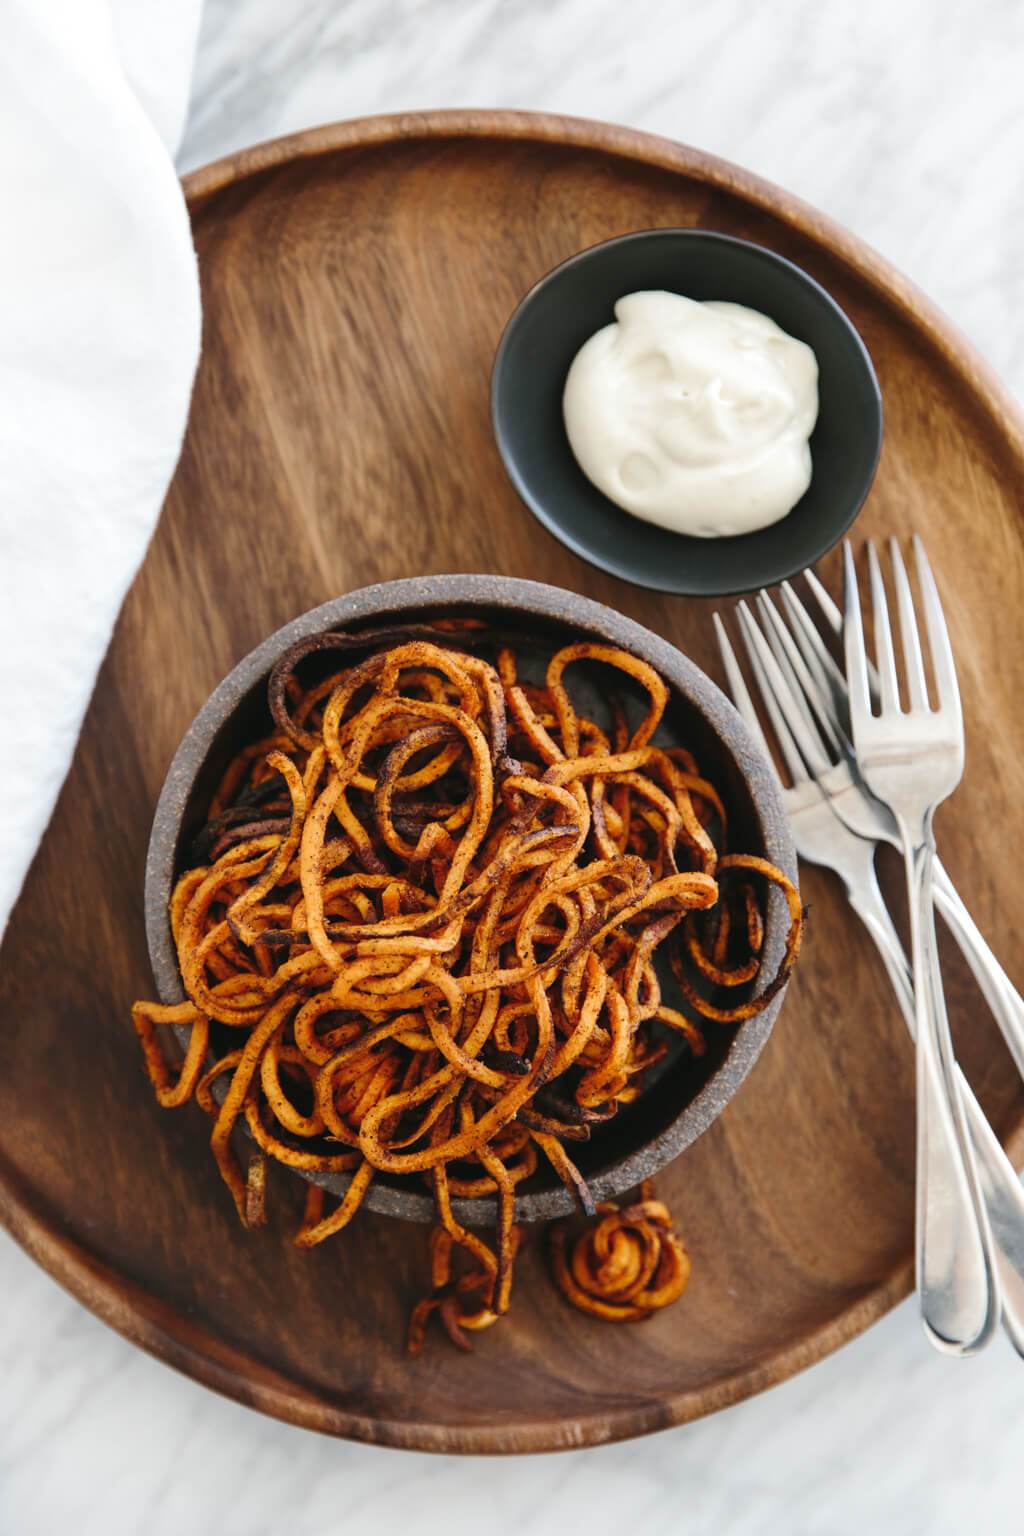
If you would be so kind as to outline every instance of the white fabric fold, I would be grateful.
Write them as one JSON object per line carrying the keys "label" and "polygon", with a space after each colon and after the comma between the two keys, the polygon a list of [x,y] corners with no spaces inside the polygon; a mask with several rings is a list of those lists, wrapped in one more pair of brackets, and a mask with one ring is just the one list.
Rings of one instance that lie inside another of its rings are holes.
{"label": "white fabric fold", "polygon": [[8,721],[7,746],[0,764],[0,928],[2,932],[69,766],[91,691],[120,607],[152,534],[181,445],[200,342],[199,288],[188,218],[172,158],[184,119],[201,0],[7,0],[0,64],[0,456],[0,698]]}

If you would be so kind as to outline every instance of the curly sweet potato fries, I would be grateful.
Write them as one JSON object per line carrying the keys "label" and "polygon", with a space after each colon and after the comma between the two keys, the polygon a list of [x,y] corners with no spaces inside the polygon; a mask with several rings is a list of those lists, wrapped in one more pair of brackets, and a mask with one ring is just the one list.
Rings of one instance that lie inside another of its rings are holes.
{"label": "curly sweet potato fries", "polygon": [[[756,1014],[785,982],[800,947],[800,897],[785,875],[758,857],[727,851],[727,809],[688,751],[655,744],[669,692],[654,669],[626,652],[586,640],[551,655],[543,685],[524,681],[510,646],[497,649],[495,666],[473,652],[484,630],[470,620],[358,635],[329,634],[293,647],[275,667],[268,686],[274,734],[245,748],[228,766],[171,903],[170,918],[187,1001],[174,1007],[138,1002],[132,1014],[158,1101],[172,1107],[193,1098],[213,1116],[212,1151],[245,1225],[262,1222],[267,1159],[308,1174],[350,1173],[345,1197],[328,1212],[322,1187],[311,1182],[297,1244],[310,1247],[348,1225],[377,1173],[428,1180],[440,1223],[433,1240],[434,1293],[415,1313],[409,1345],[416,1347],[435,1309],[458,1342],[508,1309],[515,1242],[515,1188],[547,1162],[589,1213],[596,1209],[570,1149],[639,1094],[644,1073],[665,1053],[672,1032],[698,1054],[705,1048],[699,1018],[730,1023]],[[783,890],[791,922],[783,963],[755,998],[748,995],[761,963],[763,890],[769,882]],[[577,711],[568,674],[580,662],[599,663],[612,684],[607,728]],[[454,1218],[451,1198],[496,1196],[498,1238],[492,1248]],[[664,1003],[654,955],[672,938],[671,961],[689,1011]],[[172,1023],[192,1029],[184,1064],[176,1074],[164,1055],[159,1031]],[[312,685],[300,685],[295,672],[312,652],[337,654],[343,665]],[[631,723],[613,688],[616,679],[644,696],[643,716]],[[257,1150],[244,1170],[232,1141],[237,1124],[246,1124]],[[469,1260],[469,1273],[452,1281],[453,1245]],[[725,1007],[721,989],[741,986],[745,1001]]]}
{"label": "curly sweet potato fries", "polygon": [[579,1310],[606,1321],[641,1321],[679,1299],[689,1282],[691,1263],[665,1204],[655,1197],[652,1181],[643,1181],[636,1202],[622,1206],[612,1201],[599,1204],[596,1217],[572,1243],[568,1223],[557,1223],[551,1228],[550,1243],[555,1281],[568,1301]]}

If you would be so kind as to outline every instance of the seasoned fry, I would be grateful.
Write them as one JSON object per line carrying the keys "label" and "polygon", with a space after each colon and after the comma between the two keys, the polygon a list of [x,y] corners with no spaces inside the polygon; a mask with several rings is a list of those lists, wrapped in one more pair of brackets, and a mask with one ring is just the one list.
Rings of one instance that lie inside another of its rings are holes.
{"label": "seasoned fry", "polygon": [[621,1207],[614,1202],[601,1202],[597,1215],[571,1245],[568,1223],[555,1223],[550,1232],[551,1256],[556,1283],[568,1301],[578,1309],[604,1321],[642,1321],[680,1298],[688,1283],[692,1266],[666,1206],[655,1198],[651,1180],[641,1184],[639,1201]]}
{"label": "seasoned fry", "polygon": [[[735,1023],[751,1017],[763,1009],[787,982],[800,950],[805,914],[799,893],[787,876],[763,858],[749,855],[731,854],[720,859],[717,868],[718,878],[737,870],[756,873],[781,890],[789,907],[790,921],[783,958],[775,975],[756,997],[731,1007],[719,1006],[701,995],[687,971],[679,951],[672,955],[672,967],[679,986],[687,1002],[703,1017],[722,1023]],[[694,938],[693,928],[689,929],[687,951],[703,976],[721,986],[735,986],[751,980],[760,969],[760,953],[763,934],[763,920],[755,905],[750,882],[743,882],[739,889],[745,912],[745,930],[750,950],[749,961],[727,970],[704,953]],[[724,914],[730,909],[720,900]]]}
{"label": "seasoned fry", "polygon": [[426,1328],[432,1314],[437,1314],[451,1342],[461,1351],[470,1352],[473,1347],[464,1330],[480,1331],[493,1325],[507,1307],[507,1292],[510,1287],[513,1266],[522,1241],[522,1230],[516,1226],[511,1228],[505,1243],[504,1270],[508,1278],[505,1287],[506,1307],[492,1306],[488,1300],[494,1288],[494,1274],[473,1255],[464,1271],[456,1277],[454,1273],[453,1256],[460,1246],[443,1226],[433,1228],[430,1236],[432,1292],[415,1305],[411,1313],[407,1337],[407,1352],[413,1356],[419,1355],[423,1347]]}
{"label": "seasoned fry", "polygon": [[[309,1249],[352,1222],[375,1176],[426,1179],[437,1206],[430,1293],[412,1313],[408,1348],[415,1354],[435,1313],[458,1348],[508,1310],[518,1240],[515,1191],[540,1170],[553,1170],[586,1213],[596,1208],[576,1158],[604,1123],[642,1094],[646,1075],[676,1038],[696,1057],[705,1051],[704,1020],[729,1025],[759,1012],[786,982],[799,951],[804,913],[792,882],[761,857],[726,850],[726,806],[688,750],[657,745],[669,689],[647,663],[597,641],[567,645],[550,657],[543,685],[522,680],[513,648],[495,646],[496,667],[479,652],[494,639],[477,621],[454,620],[302,642],[279,661],[268,684],[273,731],[228,764],[171,902],[170,919],[187,1001],[173,1008],[138,1002],[131,1013],[158,1101],[169,1108],[193,1098],[213,1117],[212,1152],[245,1226],[265,1221],[266,1167],[276,1163],[311,1176],[349,1172],[344,1198],[328,1213],[322,1187],[311,1182],[296,1245]],[[553,1237],[557,1278],[570,1300],[597,1316],[639,1318],[681,1294],[690,1268],[664,1207],[647,1194],[633,1207],[596,1206],[601,1218],[570,1251],[563,1228]],[[771,979],[761,977],[765,891],[777,887],[791,916],[784,959]],[[570,686],[581,665],[617,683],[604,724],[579,712]],[[497,1229],[491,1246],[455,1218],[452,1199],[493,1199]],[[192,1026],[182,1069],[170,1067],[159,1034],[168,1025]],[[233,1145],[241,1124],[255,1149],[242,1164]],[[682,997],[664,998],[666,951]],[[638,717],[623,702],[631,689],[645,699]],[[304,684],[297,675],[306,664],[328,675]]]}

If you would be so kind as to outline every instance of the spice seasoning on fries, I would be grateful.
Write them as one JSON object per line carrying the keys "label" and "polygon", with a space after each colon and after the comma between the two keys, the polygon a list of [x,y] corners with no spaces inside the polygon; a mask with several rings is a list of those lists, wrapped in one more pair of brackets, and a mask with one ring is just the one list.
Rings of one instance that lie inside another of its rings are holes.
{"label": "spice seasoning on fries", "polygon": [[[501,646],[493,666],[470,649],[487,635],[473,620],[366,634],[329,634],[293,647],[275,667],[268,686],[274,733],[242,750],[227,768],[171,902],[170,917],[187,1002],[175,1006],[135,1003],[132,1015],[158,1101],[169,1108],[193,1098],[213,1116],[212,1153],[246,1226],[263,1222],[267,1160],[310,1174],[350,1173],[348,1191],[331,1211],[313,1182],[296,1243],[309,1248],[348,1225],[377,1174],[428,1180],[440,1223],[432,1241],[433,1294],[414,1313],[409,1344],[415,1350],[434,1311],[459,1346],[509,1308],[516,1239],[515,1189],[547,1163],[590,1214],[596,1209],[571,1149],[641,1093],[644,1073],[664,1055],[673,1032],[697,1055],[705,1048],[701,1019],[730,1024],[759,1012],[785,983],[799,950],[804,913],[789,878],[761,858],[727,850],[728,816],[719,794],[687,750],[656,745],[669,691],[653,668],[622,650],[584,640],[553,654],[541,686],[522,679],[513,648]],[[605,1214],[584,1248],[556,1261],[591,1309],[648,1308],[686,1279],[664,1207],[645,1197],[637,1205]],[[646,707],[638,724],[613,700],[607,730],[573,704],[571,670],[578,663],[598,664],[642,690]],[[791,916],[783,963],[757,997],[725,1007],[720,989],[750,985],[761,968],[765,885],[781,888]],[[455,1219],[452,1198],[497,1197],[497,1238],[492,1248]],[[343,665],[314,685],[300,685],[295,670],[313,653],[337,653]],[[689,1012],[664,1003],[654,958],[664,945]],[[165,1025],[192,1026],[184,1065],[175,1073],[159,1041]],[[243,1172],[232,1133],[244,1121],[257,1151]],[[635,1250],[637,1266],[601,1300],[601,1288]]]}
{"label": "spice seasoning on fries", "polygon": [[549,1237],[555,1281],[567,1300],[578,1309],[604,1321],[641,1321],[679,1299],[689,1282],[691,1263],[666,1206],[654,1196],[653,1184],[648,1180],[641,1185],[637,1202],[621,1206],[614,1202],[602,1202],[584,1231],[572,1243],[568,1223],[554,1223]]}

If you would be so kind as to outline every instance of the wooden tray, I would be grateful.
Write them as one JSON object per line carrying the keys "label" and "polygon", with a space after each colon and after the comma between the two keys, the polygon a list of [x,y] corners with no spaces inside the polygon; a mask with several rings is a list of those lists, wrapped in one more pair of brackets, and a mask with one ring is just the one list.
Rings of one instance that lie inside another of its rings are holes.
{"label": "wooden tray", "polygon": [[[513,1314],[462,1357],[438,1337],[415,1363],[401,1350],[407,1309],[426,1282],[425,1231],[366,1214],[344,1237],[309,1255],[289,1246],[300,1197],[283,1175],[274,1185],[271,1229],[245,1234],[212,1167],[201,1113],[159,1111],[144,1079],[127,1007],[150,988],[141,910],[144,855],[153,807],[171,753],[206,693],[252,644],[298,612],[361,583],[426,572],[494,571],[549,580],[605,601],[668,636],[715,675],[709,604],[638,591],[584,566],[536,525],[504,480],[488,418],[488,368],[504,322],[523,290],[555,263],[589,243],[642,226],[699,224],[755,239],[794,259],[827,286],[862,330],[879,371],[888,419],[882,466],[858,533],[924,531],[946,600],[967,708],[968,776],[939,825],[944,858],[1004,962],[1020,982],[1022,957],[1014,852],[1024,791],[1019,729],[1024,581],[1022,428],[1005,398],[950,326],[877,257],[806,207],[729,166],[666,142],[592,124],[530,115],[455,113],[380,119],[323,129],[230,158],[188,178],[205,307],[204,351],[185,450],[157,535],[117,627],[67,783],[0,955],[0,1011],[7,1044],[0,1084],[0,1197],[3,1219],[20,1242],[83,1302],[130,1338],[206,1384],[292,1422],[389,1445],[458,1451],[534,1451],[626,1437],[699,1416],[776,1383],[858,1333],[907,1292],[911,1279],[913,1152],[911,1054],[879,965],[830,877],[809,869],[810,941],[768,1050],[728,1112],[661,1180],[695,1260],[685,1301],[642,1327],[613,1328],[572,1313],[550,1287],[537,1239],[521,1262]],[[1024,1104],[1017,1077],[956,960],[947,969],[964,1064],[1002,1137],[1021,1148]]]}

